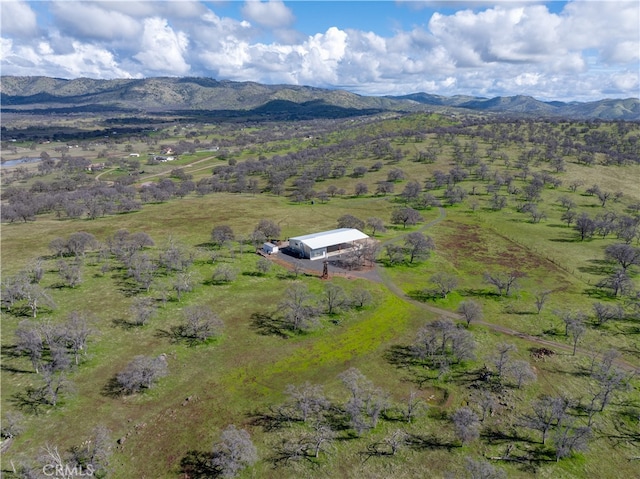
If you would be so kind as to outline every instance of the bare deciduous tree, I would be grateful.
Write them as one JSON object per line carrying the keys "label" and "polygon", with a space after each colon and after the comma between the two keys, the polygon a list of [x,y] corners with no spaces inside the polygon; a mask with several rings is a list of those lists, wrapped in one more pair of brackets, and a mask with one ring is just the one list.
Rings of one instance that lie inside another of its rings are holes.
{"label": "bare deciduous tree", "polygon": [[256,262],[256,268],[259,274],[262,275],[267,274],[273,266],[272,262],[268,259],[264,257],[260,257]]}
{"label": "bare deciduous tree", "polygon": [[180,301],[183,293],[188,292],[192,290],[194,281],[193,276],[191,272],[184,271],[177,274],[172,283],[172,288],[176,293],[177,300]]}
{"label": "bare deciduous tree", "polygon": [[609,261],[616,262],[623,271],[626,271],[631,266],[640,264],[640,249],[624,243],[608,245],[605,249],[605,258]]}
{"label": "bare deciduous tree", "polygon": [[586,331],[586,327],[583,321],[579,320],[576,320],[571,322],[567,325],[569,334],[571,336],[573,344],[573,350],[572,354],[575,356],[577,345],[580,339]]}
{"label": "bare deciduous tree", "polygon": [[377,217],[369,217],[366,221],[366,226],[371,229],[371,236],[375,236],[376,233],[386,233],[386,228],[382,219]]}
{"label": "bare deciduous tree", "polygon": [[211,241],[215,246],[219,248],[223,246],[236,238],[232,229],[229,225],[219,225],[214,227],[211,233]]}
{"label": "bare deciduous tree", "polygon": [[299,411],[302,422],[306,422],[311,417],[317,417],[331,405],[324,395],[322,386],[312,384],[307,382],[298,387],[291,384],[287,386],[285,391],[293,404],[295,410]]}
{"label": "bare deciduous tree", "polygon": [[602,325],[607,322],[614,319],[623,319],[625,314],[622,305],[606,305],[602,303],[597,302],[593,304],[593,308],[595,316],[596,321],[598,325]]}
{"label": "bare deciduous tree", "polygon": [[78,466],[85,474],[97,477],[106,477],[109,470],[109,464],[112,453],[112,443],[111,432],[103,425],[98,425],[92,431],[91,437],[80,444],[70,448],[71,456],[66,464]]}
{"label": "bare deciduous tree", "polygon": [[184,322],[178,329],[178,333],[181,337],[193,342],[201,342],[219,335],[224,325],[221,319],[207,306],[200,305],[198,306],[192,306],[185,308],[183,313],[184,317]]}
{"label": "bare deciduous tree", "polygon": [[574,452],[586,450],[592,432],[590,427],[586,426],[576,426],[570,421],[566,421],[563,425],[557,427],[553,436],[553,440],[556,450],[556,461],[569,456]]}
{"label": "bare deciduous tree", "polygon": [[168,372],[167,361],[165,356],[152,357],[140,355],[134,358],[123,370],[116,375],[116,380],[122,392],[130,394],[138,392],[144,389],[151,388],[156,381],[162,377],[166,376]]}
{"label": "bare deciduous tree", "polygon": [[237,429],[234,425],[230,425],[221,433],[221,441],[213,445],[213,452],[212,465],[219,473],[223,477],[234,477],[238,475],[240,471],[246,467],[253,465],[258,459],[257,450],[252,441],[248,432],[243,429]]}
{"label": "bare deciduous tree", "polygon": [[469,457],[467,457],[465,461],[465,467],[469,475],[469,479],[506,479],[507,476],[504,470],[497,468],[487,461],[481,460],[476,461]]}
{"label": "bare deciduous tree", "polygon": [[349,422],[351,427],[357,434],[361,434],[368,429],[375,428],[380,415],[387,406],[387,398],[385,393],[381,389],[374,387],[371,381],[356,368],[352,368],[340,374],[339,377],[349,392],[350,396],[346,404],[344,409],[349,418]]}
{"label": "bare deciduous tree", "polygon": [[286,290],[284,299],[280,302],[280,310],[287,325],[294,331],[298,331],[310,329],[316,325],[318,321],[318,309],[315,304],[313,295],[309,292],[307,286],[301,283],[295,283]]}
{"label": "bare deciduous tree", "polygon": [[24,430],[24,416],[20,412],[14,411],[7,411],[4,416],[0,430],[0,436],[5,439],[9,439],[17,436],[21,434]]}
{"label": "bare deciduous tree", "polygon": [[493,362],[496,367],[498,377],[501,378],[505,372],[505,369],[508,362],[510,353],[518,350],[515,345],[508,343],[501,343],[496,346],[496,353],[493,359]]}
{"label": "bare deciduous tree", "polygon": [[26,301],[28,306],[31,310],[33,319],[37,317],[37,313],[40,308],[45,307],[52,309],[56,306],[54,301],[49,295],[46,290],[37,284],[28,284],[23,287],[21,297]]}
{"label": "bare deciduous tree", "polygon": [[614,296],[628,292],[632,287],[632,282],[627,272],[622,269],[618,269],[608,276],[597,283],[597,286],[606,289],[610,289]]}
{"label": "bare deciduous tree", "polygon": [[542,291],[537,291],[534,295],[536,309],[538,314],[540,314],[540,313],[547,301],[551,293],[551,291],[547,290],[540,290]]}
{"label": "bare deciduous tree", "polygon": [[262,232],[266,239],[276,239],[280,236],[281,230],[279,225],[273,221],[265,219],[261,219],[255,228],[253,232]]}
{"label": "bare deciduous tree", "polygon": [[514,270],[507,272],[496,272],[494,273],[484,272],[484,281],[496,287],[500,296],[509,296],[513,290],[517,287],[517,280],[527,275],[524,273]]}
{"label": "bare deciduous tree", "polygon": [[535,372],[527,361],[523,360],[512,360],[507,365],[507,372],[510,377],[514,380],[518,389],[519,389],[525,384],[532,382],[536,380],[537,376]]}
{"label": "bare deciduous tree", "polygon": [[524,415],[521,419],[521,423],[526,427],[539,431],[542,435],[542,444],[545,444],[548,433],[553,427],[560,426],[567,417],[570,403],[568,399],[560,396],[545,396],[533,402],[531,412]]}
{"label": "bare deciduous tree", "polygon": [[419,260],[427,258],[430,255],[431,251],[435,249],[435,244],[433,240],[430,236],[426,236],[420,232],[412,232],[406,236],[404,244],[409,256],[409,263],[411,264],[415,260]]}
{"label": "bare deciduous tree", "polygon": [[148,254],[141,252],[135,252],[129,259],[127,266],[128,270],[128,275],[142,288],[148,292],[154,280],[154,276],[157,269],[157,265]]}
{"label": "bare deciduous tree", "polygon": [[235,269],[229,265],[225,264],[221,264],[215,268],[211,278],[214,283],[228,283],[233,281],[236,279],[237,273]]}
{"label": "bare deciduous tree", "polygon": [[484,422],[488,415],[492,415],[494,410],[498,404],[498,401],[495,395],[491,392],[487,390],[481,390],[474,396],[474,400],[480,408],[482,412],[482,416],[480,420]]}
{"label": "bare deciduous tree", "polygon": [[368,305],[372,302],[373,298],[370,292],[363,288],[358,288],[353,291],[350,298],[351,304],[358,308],[362,308]]}
{"label": "bare deciduous tree", "polygon": [[466,444],[478,438],[480,431],[480,422],[478,416],[469,407],[462,407],[454,412],[451,418],[454,426],[455,433],[459,440],[464,444]]}
{"label": "bare deciduous tree", "polygon": [[133,301],[130,307],[130,311],[133,319],[131,323],[142,326],[157,312],[157,306],[154,299],[149,297],[136,297]]}
{"label": "bare deciduous tree", "polygon": [[416,210],[410,207],[404,207],[393,210],[391,217],[391,222],[394,224],[402,224],[405,229],[407,225],[414,225],[424,220],[421,214]]}
{"label": "bare deciduous tree", "polygon": [[19,323],[15,332],[16,340],[16,351],[28,355],[32,363],[32,365],[36,373],[38,373],[41,364],[44,348],[43,338],[39,327],[34,323],[25,319]]}
{"label": "bare deciduous tree", "polygon": [[74,288],[81,284],[82,280],[82,262],[77,258],[71,261],[59,260],[58,265],[58,272],[60,277],[64,283],[70,288]]}
{"label": "bare deciduous tree", "polygon": [[411,390],[408,397],[406,398],[405,405],[406,407],[403,413],[405,420],[409,423],[422,412],[427,410],[428,406],[419,396],[418,392],[414,390]]}
{"label": "bare deciduous tree", "polygon": [[393,244],[387,244],[385,247],[385,251],[387,255],[389,263],[393,265],[393,264],[397,264],[403,262],[404,260],[405,251],[403,247]]}
{"label": "bare deciduous tree", "polygon": [[354,228],[362,231],[365,227],[365,222],[362,220],[350,214],[345,214],[338,218],[337,223],[337,228]]}
{"label": "bare deciduous tree", "polygon": [[472,321],[480,321],[483,316],[482,306],[474,300],[466,300],[461,302],[457,310],[458,313],[461,314],[466,323],[468,328]]}
{"label": "bare deciduous tree", "polygon": [[87,345],[89,337],[95,332],[89,325],[89,317],[86,313],[82,313],[77,311],[72,311],[69,316],[63,327],[64,341],[66,342],[67,346],[74,357],[75,364],[78,365],[81,354],[86,354]]}
{"label": "bare deciduous tree", "polygon": [[472,334],[468,331],[457,327],[450,319],[443,318],[431,322],[419,330],[416,340],[413,346],[414,353],[418,358],[428,361],[433,364],[443,365],[447,366],[451,362],[458,362],[474,358],[476,345]]}
{"label": "bare deciduous tree", "polygon": [[347,304],[348,302],[344,289],[340,286],[331,282],[325,284],[323,294],[323,298],[326,309],[326,313],[330,315],[334,314]]}
{"label": "bare deciduous tree", "polygon": [[441,272],[436,273],[429,278],[429,281],[436,286],[435,291],[439,294],[444,298],[452,291],[458,286],[459,280],[455,275],[441,271]]}

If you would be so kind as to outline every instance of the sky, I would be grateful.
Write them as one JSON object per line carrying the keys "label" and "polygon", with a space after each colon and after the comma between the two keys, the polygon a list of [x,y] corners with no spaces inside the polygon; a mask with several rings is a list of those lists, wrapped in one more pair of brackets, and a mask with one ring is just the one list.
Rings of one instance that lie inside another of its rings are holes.
{"label": "sky", "polygon": [[400,95],[418,92],[442,95],[507,96],[524,94],[543,100],[588,101],[609,98],[640,98],[640,2],[603,0],[543,1],[530,0],[422,1],[415,0],[361,1],[274,0],[226,1],[168,0],[164,1],[66,0],[31,1],[0,0],[0,71],[2,75],[34,76],[39,75],[70,79],[84,77],[101,79],[189,76],[273,84],[294,84],[346,90],[365,95]]}

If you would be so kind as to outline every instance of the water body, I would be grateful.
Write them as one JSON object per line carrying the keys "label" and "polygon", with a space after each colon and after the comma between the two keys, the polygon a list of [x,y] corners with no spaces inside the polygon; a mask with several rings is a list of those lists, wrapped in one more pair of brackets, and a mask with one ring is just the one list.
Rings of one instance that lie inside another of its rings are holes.
{"label": "water body", "polygon": [[0,164],[0,168],[6,168],[18,166],[22,164],[31,163],[35,163],[41,161],[41,158],[37,157],[26,157],[22,158],[13,160],[8,160],[1,163]]}

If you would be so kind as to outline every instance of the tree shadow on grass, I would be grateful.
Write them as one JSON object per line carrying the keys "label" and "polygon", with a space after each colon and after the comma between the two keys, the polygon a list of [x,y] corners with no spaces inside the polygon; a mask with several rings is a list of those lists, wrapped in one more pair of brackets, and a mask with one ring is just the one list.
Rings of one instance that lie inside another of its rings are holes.
{"label": "tree shadow on grass", "polygon": [[414,290],[407,292],[407,296],[415,301],[426,302],[434,301],[439,299],[443,299],[442,295],[436,291],[428,290],[422,289],[424,290]]}
{"label": "tree shadow on grass", "polygon": [[3,358],[2,362],[4,363],[2,365],[4,369],[4,364],[5,360],[12,359],[17,359],[21,358],[26,357],[25,353],[19,351],[16,345],[2,345],[0,352],[0,354]]}
{"label": "tree shadow on grass", "polygon": [[260,334],[265,336],[274,335],[286,339],[289,337],[286,333],[289,329],[286,323],[277,317],[272,313],[253,313],[251,316],[251,328],[255,330]]}
{"label": "tree shadow on grass", "polygon": [[209,338],[206,340],[202,340],[194,336],[190,336],[185,333],[185,325],[174,325],[176,326],[171,326],[169,330],[163,329],[156,329],[154,336],[160,338],[168,339],[172,343],[184,343],[191,347],[201,344],[207,343],[209,341],[214,338]]}
{"label": "tree shadow on grass", "polygon": [[566,238],[555,238],[549,239],[549,241],[563,243],[578,243],[582,241],[583,240],[580,240],[579,236],[574,236],[576,237]]}
{"label": "tree shadow on grass", "polygon": [[267,412],[259,412],[257,411],[249,414],[250,424],[253,426],[261,427],[264,431],[269,432],[279,430],[291,425],[293,423],[298,421],[278,408],[270,407]]}
{"label": "tree shadow on grass", "polygon": [[610,292],[601,288],[593,288],[585,288],[584,292],[586,293],[589,298],[593,299],[604,300],[615,299],[616,297]]}
{"label": "tree shadow on grass", "polygon": [[458,444],[438,437],[433,434],[422,435],[410,434],[407,438],[406,442],[410,448],[418,450],[441,449],[445,449],[449,452],[461,446],[458,445]]}
{"label": "tree shadow on grass", "polygon": [[496,291],[489,289],[484,288],[482,289],[477,289],[468,288],[459,290],[459,295],[466,297],[478,297],[490,299],[490,298],[497,299],[503,298],[507,298],[507,296],[498,294]]}
{"label": "tree shadow on grass", "polygon": [[626,407],[616,415],[616,419],[611,419],[611,423],[616,431],[614,432],[603,433],[603,435],[613,442],[616,446],[632,444],[637,447],[640,446],[640,408],[637,406],[632,406],[630,407]]}
{"label": "tree shadow on grass", "polygon": [[124,391],[120,383],[118,382],[115,376],[109,380],[101,390],[101,395],[112,398],[118,398],[124,395]]}
{"label": "tree shadow on grass", "polygon": [[503,431],[497,428],[497,426],[491,426],[486,428],[481,432],[480,437],[485,440],[490,444],[496,444],[518,442],[525,442],[531,444],[535,444],[536,442],[518,432],[517,430],[513,429],[510,431]]}
{"label": "tree shadow on grass", "polygon": [[124,330],[129,330],[137,328],[142,326],[138,324],[131,321],[129,321],[123,318],[117,318],[112,320],[112,324],[116,327],[118,327]]}
{"label": "tree shadow on grass", "polygon": [[617,332],[613,334],[631,335],[640,334],[640,325],[633,324],[627,327],[621,326],[616,326],[616,328]]}
{"label": "tree shadow on grass", "polygon": [[221,471],[217,468],[213,466],[212,462],[214,457],[213,452],[200,451],[196,450],[189,450],[180,461],[180,471],[183,476],[192,479],[204,479],[221,477]]}
{"label": "tree shadow on grass", "polygon": [[410,346],[402,345],[392,345],[383,354],[384,359],[390,364],[399,367],[406,368],[410,366],[419,366],[424,364],[419,358],[417,358],[414,352]]}
{"label": "tree shadow on grass", "polygon": [[604,276],[612,273],[613,269],[611,264],[609,261],[598,259],[591,259],[586,262],[590,265],[586,266],[581,266],[577,268],[580,272],[601,276]]}
{"label": "tree shadow on grass", "polygon": [[28,387],[23,392],[15,393],[9,401],[19,410],[31,414],[38,415],[43,407],[44,407],[48,404],[42,390],[30,387]]}

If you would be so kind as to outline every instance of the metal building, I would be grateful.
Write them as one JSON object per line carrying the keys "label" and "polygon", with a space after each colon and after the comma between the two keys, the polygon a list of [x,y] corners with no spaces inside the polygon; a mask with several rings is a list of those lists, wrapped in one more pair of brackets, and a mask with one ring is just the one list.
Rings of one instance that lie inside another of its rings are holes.
{"label": "metal building", "polygon": [[348,228],[341,228],[295,237],[289,238],[289,248],[303,258],[307,258],[311,260],[318,260],[346,252],[354,248],[362,247],[364,241],[368,240],[369,236],[356,229]]}

